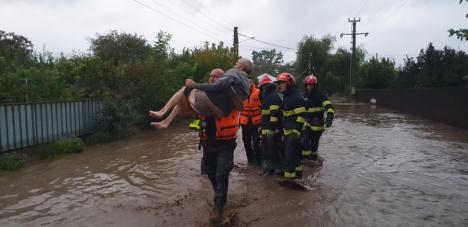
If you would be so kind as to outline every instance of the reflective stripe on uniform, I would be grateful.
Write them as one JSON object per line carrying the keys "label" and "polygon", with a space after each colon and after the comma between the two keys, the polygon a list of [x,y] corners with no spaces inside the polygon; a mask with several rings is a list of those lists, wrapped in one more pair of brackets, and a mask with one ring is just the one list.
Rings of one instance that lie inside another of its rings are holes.
{"label": "reflective stripe on uniform", "polygon": [[296,120],[297,122],[301,123],[305,123],[306,121],[303,117],[299,116],[298,116]]}
{"label": "reflective stripe on uniform", "polygon": [[280,106],[278,105],[272,105],[268,108],[271,110],[279,110],[280,108]]}
{"label": "reflective stripe on uniform", "polygon": [[298,107],[300,108],[296,108],[293,110],[295,114],[298,114],[306,112],[306,108],[304,107]]}
{"label": "reflective stripe on uniform", "polygon": [[301,134],[298,130],[294,129],[284,129],[284,135],[288,135],[294,133],[298,135],[302,135]]}
{"label": "reflective stripe on uniform", "polygon": [[201,129],[200,122],[202,122],[198,119],[197,119],[193,121],[189,124],[189,125],[188,127],[192,129],[199,130]]}
{"label": "reflective stripe on uniform", "polygon": [[323,131],[324,129],[324,127],[320,126],[310,126],[312,131]]}
{"label": "reflective stripe on uniform", "polygon": [[278,122],[279,121],[278,117],[275,117],[271,116],[270,119],[271,122]]}
{"label": "reflective stripe on uniform", "polygon": [[294,115],[294,111],[293,110],[285,111],[287,110],[283,111],[283,115],[286,117]]}
{"label": "reflective stripe on uniform", "polygon": [[332,103],[328,100],[327,100],[322,103],[322,107],[326,107],[325,106],[330,104]]}
{"label": "reflective stripe on uniform", "polygon": [[310,150],[303,150],[302,153],[303,156],[311,156],[312,155],[312,151]]}
{"label": "reflective stripe on uniform", "polygon": [[285,171],[284,173],[284,177],[287,178],[295,178],[296,177],[296,173],[294,172],[289,172]]}
{"label": "reflective stripe on uniform", "polygon": [[298,107],[300,108],[296,108],[293,110],[285,110],[283,111],[283,115],[287,117],[287,116],[291,116],[296,114],[300,114],[306,112],[306,111],[305,107]]}
{"label": "reflective stripe on uniform", "polygon": [[280,131],[278,129],[274,130],[266,129],[262,129],[261,132],[262,135],[271,135],[278,134]]}
{"label": "reflective stripe on uniform", "polygon": [[295,170],[296,171],[303,171],[303,167],[304,166],[300,165],[296,167]]}
{"label": "reflective stripe on uniform", "polygon": [[270,108],[269,109],[265,109],[261,110],[261,114],[263,115],[270,114],[272,110],[279,110],[280,108],[280,106],[278,105],[272,105],[268,107]]}
{"label": "reflective stripe on uniform", "polygon": [[331,108],[330,108],[326,111],[329,113],[333,113],[335,111]]}
{"label": "reflective stripe on uniform", "polygon": [[309,108],[308,107],[307,112],[311,113],[323,111],[323,107],[315,107],[313,108]]}

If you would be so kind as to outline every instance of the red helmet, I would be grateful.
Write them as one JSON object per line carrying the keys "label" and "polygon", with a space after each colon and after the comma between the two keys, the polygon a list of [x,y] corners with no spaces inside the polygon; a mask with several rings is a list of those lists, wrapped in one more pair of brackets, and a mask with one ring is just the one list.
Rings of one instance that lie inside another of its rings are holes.
{"label": "red helmet", "polygon": [[279,81],[283,81],[287,83],[289,85],[295,85],[295,80],[294,76],[287,72],[282,72],[284,73],[280,73],[277,77],[278,82]]}
{"label": "red helmet", "polygon": [[276,81],[276,78],[271,76],[271,75],[264,73],[266,74],[263,74],[257,77],[259,80],[258,87],[261,87],[262,85],[274,83],[272,82]]}
{"label": "red helmet", "polygon": [[317,84],[318,82],[317,78],[312,74],[306,77],[305,78],[303,82],[304,85],[308,85]]}

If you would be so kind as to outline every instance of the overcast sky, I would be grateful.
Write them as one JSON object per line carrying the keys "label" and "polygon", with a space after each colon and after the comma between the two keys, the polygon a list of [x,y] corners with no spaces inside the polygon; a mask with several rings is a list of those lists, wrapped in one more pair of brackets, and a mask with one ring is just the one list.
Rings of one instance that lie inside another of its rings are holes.
{"label": "overcast sky", "polygon": [[[73,51],[87,52],[89,45],[89,38],[94,37],[96,33],[105,34],[112,30],[141,34],[152,44],[158,31],[162,30],[174,35],[170,45],[178,51],[184,47],[193,47],[202,45],[203,41],[217,42],[222,41],[232,46],[233,26],[239,26],[239,33],[264,41],[295,49],[298,41],[305,35],[313,35],[318,37],[328,34],[338,37],[334,47],[350,48],[350,36],[339,38],[339,33],[349,33],[351,28],[348,17],[360,17],[361,21],[357,26],[358,32],[370,32],[368,37],[358,36],[358,44],[366,49],[369,55],[378,55],[394,58],[399,65],[405,55],[414,56],[431,41],[438,49],[447,46],[468,52],[468,42],[463,42],[448,36],[447,30],[451,28],[468,28],[468,19],[464,18],[468,11],[468,3],[457,4],[459,0],[284,0],[127,0],[0,0],[0,30],[27,36],[34,44],[36,50],[41,50],[45,44],[47,50],[69,54]],[[250,57],[251,50],[270,49],[274,47],[241,37],[240,52],[242,56]],[[283,51],[286,61],[293,61],[295,57],[294,50],[276,48]]]}

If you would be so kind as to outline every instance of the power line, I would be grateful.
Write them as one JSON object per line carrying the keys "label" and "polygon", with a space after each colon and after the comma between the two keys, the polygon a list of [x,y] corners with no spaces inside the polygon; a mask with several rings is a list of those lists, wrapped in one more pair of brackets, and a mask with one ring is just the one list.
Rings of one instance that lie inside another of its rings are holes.
{"label": "power line", "polygon": [[[184,3],[184,4],[188,6],[194,10],[194,12],[198,12],[203,14],[209,18],[211,18],[214,22],[218,23],[216,22],[220,20],[225,21],[223,22],[229,25],[226,27],[225,26],[220,24],[220,26],[228,29],[230,31],[231,29],[229,28],[234,27],[234,23],[231,22],[226,20],[224,17],[218,17],[214,19],[209,16],[205,14],[204,14],[203,10],[192,5],[188,3],[183,0],[180,1]],[[189,1],[190,3],[195,2],[193,1]],[[195,1],[198,2],[199,4],[199,1]]]}
{"label": "power line", "polygon": [[248,36],[243,34],[239,34],[239,35],[250,39],[258,42],[273,46],[286,49],[293,50],[297,51],[297,49],[295,48],[288,47],[276,44],[269,42],[264,41],[256,39],[255,37]]}
{"label": "power line", "polygon": [[383,3],[385,4],[382,4],[380,8],[376,11],[375,12],[368,20],[368,21],[372,22],[372,20],[385,6],[390,1],[388,0],[387,0]]}
{"label": "power line", "polygon": [[[186,21],[189,20],[191,19],[184,16],[182,16],[172,9],[173,8],[168,7],[164,4],[162,4],[158,2],[155,0],[151,0],[155,5],[163,8],[170,12],[172,14],[177,16],[177,17],[185,19]],[[212,32],[207,30],[202,26],[198,24],[196,24],[192,22],[193,25],[195,25],[203,30],[204,29],[212,35],[219,38],[218,35]]]}
{"label": "power line", "polygon": [[231,28],[227,26],[222,25],[222,24],[217,22],[221,17],[214,19],[209,16],[210,15],[205,14],[202,10],[195,7],[182,0],[181,1],[182,3],[187,6],[191,9],[196,13],[200,13],[205,19],[206,17],[206,21],[210,22],[214,25],[216,25],[220,28],[227,31],[231,32]]}
{"label": "power line", "polygon": [[[240,46],[243,47],[254,48],[256,50],[260,50],[258,51],[265,50],[271,50],[271,49],[264,47],[255,46],[247,45],[243,44],[245,45]],[[283,50],[277,50],[280,52],[295,52],[297,51]]]}
{"label": "power line", "polygon": [[359,14],[362,10],[367,4],[369,0],[366,0],[365,2],[360,8],[355,15],[358,16],[359,16]]}
{"label": "power line", "polygon": [[164,16],[171,20],[176,22],[191,29],[200,33],[202,33],[206,36],[214,39],[218,41],[222,41],[217,38],[209,34],[204,31],[198,29],[184,22],[170,16],[148,5],[137,0],[131,0],[142,6],[156,13]]}
{"label": "power line", "polygon": [[391,16],[401,9],[402,8],[408,3],[408,0],[405,1],[405,2],[398,7],[392,12],[387,16],[387,18]]}

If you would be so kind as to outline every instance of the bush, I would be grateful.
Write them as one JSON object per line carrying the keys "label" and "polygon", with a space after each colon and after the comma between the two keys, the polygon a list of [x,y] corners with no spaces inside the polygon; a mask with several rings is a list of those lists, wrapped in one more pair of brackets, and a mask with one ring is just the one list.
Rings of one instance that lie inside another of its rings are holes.
{"label": "bush", "polygon": [[98,125],[98,132],[107,134],[113,139],[118,139],[126,137],[132,134],[130,127],[134,114],[132,110],[132,105],[127,101],[108,101],[101,112],[102,118]]}
{"label": "bush", "polygon": [[53,142],[50,144],[40,153],[39,158],[43,159],[52,158],[53,158],[60,154],[73,153],[78,153],[82,151],[83,149],[83,144],[80,138],[63,138]]}
{"label": "bush", "polygon": [[24,164],[26,160],[26,155],[21,153],[11,152],[13,153],[8,153],[0,155],[0,169],[5,170],[10,170],[8,171],[20,169]]}

